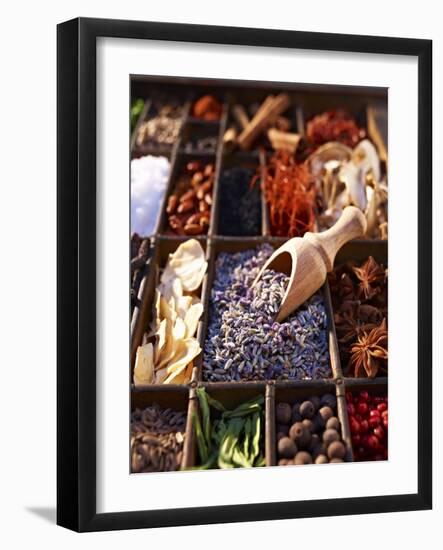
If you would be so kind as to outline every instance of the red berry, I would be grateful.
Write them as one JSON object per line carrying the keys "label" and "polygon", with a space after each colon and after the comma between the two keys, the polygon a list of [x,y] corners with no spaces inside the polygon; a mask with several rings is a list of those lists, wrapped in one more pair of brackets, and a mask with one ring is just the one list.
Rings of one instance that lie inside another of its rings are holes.
{"label": "red berry", "polygon": [[385,403],[379,403],[377,406],[377,410],[381,413],[387,410],[387,404]]}
{"label": "red berry", "polygon": [[367,403],[363,402],[359,402],[357,406],[357,412],[362,416],[367,414],[368,412],[368,407]]}
{"label": "red berry", "polygon": [[361,436],[358,434],[354,434],[356,435],[352,435],[352,444],[354,448],[356,448],[360,446],[361,442]]}
{"label": "red berry", "polygon": [[375,455],[374,460],[378,461],[383,460],[384,460],[384,459],[382,454],[379,453]]}
{"label": "red berry", "polygon": [[383,417],[382,422],[385,429],[388,429],[388,417],[386,416],[387,417]]}
{"label": "red berry", "polygon": [[354,434],[358,434],[360,430],[360,425],[356,418],[351,416],[349,420],[351,433]]}
{"label": "red berry", "polygon": [[379,442],[377,438],[373,435],[370,435],[367,439],[367,447],[372,450],[377,450],[379,446]]}
{"label": "red berry", "polygon": [[348,414],[351,415],[355,415],[355,407],[353,403],[348,403],[347,408]]}
{"label": "red berry", "polygon": [[376,437],[380,440],[383,440],[385,436],[385,432],[383,428],[380,426],[378,426],[374,428],[373,432]]}
{"label": "red berry", "polygon": [[360,431],[361,433],[365,433],[367,432],[369,428],[369,424],[367,420],[362,420],[360,423]]}
{"label": "red berry", "polygon": [[370,409],[369,416],[371,417],[375,417],[379,418],[380,416],[380,412],[376,409],[372,409],[371,411]]}
{"label": "red berry", "polygon": [[361,401],[368,401],[369,397],[369,395],[367,391],[360,391],[359,396]]}
{"label": "red berry", "polygon": [[369,425],[371,428],[375,428],[380,425],[381,421],[381,419],[376,417],[373,417],[369,419]]}
{"label": "red berry", "polygon": [[346,392],[346,400],[351,403],[353,402],[354,398],[351,392]]}

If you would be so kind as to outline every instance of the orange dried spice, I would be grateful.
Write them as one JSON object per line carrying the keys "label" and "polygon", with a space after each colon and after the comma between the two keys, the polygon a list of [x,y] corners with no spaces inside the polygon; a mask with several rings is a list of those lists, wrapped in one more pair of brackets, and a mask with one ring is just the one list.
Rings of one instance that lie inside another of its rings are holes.
{"label": "orange dried spice", "polygon": [[253,183],[261,179],[261,186],[269,211],[270,222],[272,235],[286,237],[302,236],[305,232],[313,230],[315,218],[315,201],[316,195],[314,183],[305,164],[298,164],[292,154],[286,151],[277,151],[261,169],[254,179]]}

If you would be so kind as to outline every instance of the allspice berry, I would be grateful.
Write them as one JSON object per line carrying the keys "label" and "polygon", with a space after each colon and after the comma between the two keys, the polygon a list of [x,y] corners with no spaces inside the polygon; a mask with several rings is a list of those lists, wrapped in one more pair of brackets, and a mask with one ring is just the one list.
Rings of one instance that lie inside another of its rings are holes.
{"label": "allspice berry", "polygon": [[332,429],[328,429],[324,431],[323,436],[323,441],[328,447],[332,442],[337,441],[340,439],[339,435],[337,431]]}
{"label": "allspice berry", "polygon": [[330,408],[335,409],[337,404],[335,395],[329,394],[324,394],[321,398],[320,402],[322,406],[329,406]]}
{"label": "allspice berry", "polygon": [[344,461],[343,459],[337,458],[332,458],[330,461],[330,463],[343,463]]}
{"label": "allspice berry", "polygon": [[315,460],[315,464],[325,464],[329,462],[327,457],[323,454],[319,454],[316,458]]}
{"label": "allspice berry", "polygon": [[309,430],[311,434],[315,431],[315,425],[313,421],[309,419],[304,419],[302,422],[303,425]]}
{"label": "allspice berry", "polygon": [[334,441],[328,446],[327,453],[327,454],[330,459],[337,458],[342,459],[345,457],[346,451],[345,447],[342,442],[338,441]]}
{"label": "allspice berry", "polygon": [[295,422],[291,427],[289,431],[289,437],[296,443],[297,447],[302,449],[308,447],[310,443],[311,435],[308,429],[300,422]]}
{"label": "allspice berry", "polygon": [[310,454],[308,452],[304,451],[299,451],[295,456],[294,460],[294,464],[298,465],[305,464],[312,464],[312,458]]}
{"label": "allspice berry", "polygon": [[284,437],[279,440],[277,445],[278,451],[279,456],[283,458],[292,459],[298,451],[297,447],[293,440],[288,437]]}
{"label": "allspice berry", "polygon": [[290,405],[287,403],[278,403],[276,407],[276,419],[279,424],[290,424],[291,420],[292,413],[292,409]]}
{"label": "allspice berry", "polygon": [[337,431],[340,431],[341,426],[340,422],[338,418],[334,416],[333,416],[329,418],[326,423],[326,429],[333,429]]}
{"label": "allspice berry", "polygon": [[321,442],[319,435],[315,433],[313,433],[312,435],[311,433],[310,450],[313,450],[316,446],[320,444]]}
{"label": "allspice berry", "polygon": [[314,406],[311,401],[305,401],[301,404],[300,409],[300,413],[303,418],[312,419],[315,413],[315,409]]}
{"label": "allspice berry", "polygon": [[314,406],[314,407],[316,411],[320,408],[321,401],[319,396],[311,396],[309,399]]}
{"label": "allspice berry", "polygon": [[331,407],[327,406],[322,406],[319,411],[319,415],[323,418],[324,422],[327,422],[328,419],[334,416],[334,412]]}
{"label": "allspice berry", "polygon": [[277,431],[278,433],[282,433],[287,436],[289,433],[289,426],[286,424],[277,424]]}

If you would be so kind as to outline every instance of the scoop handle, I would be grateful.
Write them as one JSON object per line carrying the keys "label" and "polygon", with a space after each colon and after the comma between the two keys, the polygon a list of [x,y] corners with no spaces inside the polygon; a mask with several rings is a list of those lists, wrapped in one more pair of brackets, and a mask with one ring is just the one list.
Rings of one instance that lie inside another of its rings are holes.
{"label": "scoop handle", "polygon": [[367,227],[366,217],[359,208],[352,206],[345,207],[341,216],[337,222],[329,229],[321,233],[308,233],[303,237],[312,242],[318,248],[320,248],[325,264],[327,272],[332,271],[336,254],[344,244],[351,240],[362,236],[366,233]]}

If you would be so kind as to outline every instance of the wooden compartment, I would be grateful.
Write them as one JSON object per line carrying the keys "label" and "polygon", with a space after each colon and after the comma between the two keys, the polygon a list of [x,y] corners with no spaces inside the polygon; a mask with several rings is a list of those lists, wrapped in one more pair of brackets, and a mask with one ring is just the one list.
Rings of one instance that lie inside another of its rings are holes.
{"label": "wooden compartment", "polygon": [[[151,322],[154,310],[154,298],[155,290],[159,283],[160,275],[160,270],[165,267],[169,254],[174,252],[184,240],[171,237],[159,237],[155,240],[151,263],[152,267],[144,281],[143,296],[141,305],[137,314],[137,320],[134,325],[131,342],[131,351],[129,375],[131,385],[133,378],[133,372],[137,348],[143,343],[143,336],[145,332],[149,332],[149,326]],[[204,250],[206,250],[208,240],[204,237],[197,238]],[[203,280],[202,287],[195,292],[203,299],[203,289],[205,286],[206,274]],[[202,357],[198,356],[194,362],[194,371],[198,366]],[[197,335],[201,329],[200,325],[202,321],[200,319]],[[162,385],[152,385],[152,387],[159,387]]]}
{"label": "wooden compartment", "polygon": [[[134,388],[131,393],[131,413],[136,409],[142,410],[154,404],[159,405],[162,409],[166,409],[170,408],[174,411],[187,413],[189,404],[189,388],[177,386],[173,387],[169,386],[160,386],[160,385],[142,389]],[[187,415],[186,420],[186,425],[184,434],[185,440],[183,446],[183,457],[181,463],[181,467],[190,460],[186,455],[187,446],[186,441],[191,429],[192,425]]]}
{"label": "wooden compartment", "polygon": [[[272,239],[262,237],[252,238],[242,238],[216,237],[210,239],[207,250],[208,272],[202,287],[202,298],[204,310],[200,326],[197,334],[204,356],[204,347],[207,334],[209,319],[209,308],[211,292],[215,275],[216,260],[219,253],[224,252],[234,253],[256,248],[265,243],[268,243],[275,248],[279,245],[279,241]],[[341,378],[342,376],[338,355],[338,349],[336,341],[329,291],[327,283],[321,289],[323,296],[327,319],[327,333],[330,363],[332,374],[332,378]],[[200,361],[198,367],[194,372],[195,376],[192,380],[197,381],[203,380],[202,365],[202,361]],[[244,385],[247,382],[233,382],[231,383]],[[216,384],[221,384],[226,382],[213,382]]]}
{"label": "wooden compartment", "polygon": [[[355,240],[344,245],[338,253],[335,260],[334,269],[350,261],[355,261],[360,264],[367,260],[369,256],[373,257],[376,262],[383,264],[386,268],[388,265],[388,248],[387,241],[377,240]],[[340,369],[345,377],[348,371],[342,363],[337,339],[336,337],[337,349],[337,359]],[[330,304],[332,315],[332,320],[334,320],[334,309],[331,297]],[[366,378],[356,379],[353,377],[349,377],[350,380],[367,380]],[[386,377],[380,376],[376,379],[382,379]],[[334,332],[336,330],[334,321]]]}
{"label": "wooden compartment", "polygon": [[[230,410],[260,395],[265,398],[266,392],[266,383],[257,382],[241,384],[241,386],[233,384],[208,384],[204,383],[194,384],[191,389],[188,410],[188,421],[184,456],[187,460],[183,462],[183,469],[189,469],[194,467],[200,465],[199,455],[197,448],[196,436],[192,420],[193,415],[198,413],[199,409],[199,405],[196,390],[197,387],[204,387],[209,395],[221,403]],[[265,447],[266,435],[266,412],[267,408],[266,399],[263,405],[263,413],[264,425],[262,428],[261,450],[265,457],[266,465],[269,465]],[[211,408],[211,418],[218,418],[220,413]]]}
{"label": "wooden compartment", "polygon": [[286,402],[292,405],[298,401],[308,400],[310,396],[321,396],[328,393],[334,395],[337,401],[337,407],[336,414],[340,421],[342,439],[346,447],[346,452],[345,461],[349,462],[353,460],[351,439],[345,399],[343,391],[343,385],[341,381],[334,382],[328,381],[317,381],[301,382],[294,381],[285,383],[277,382],[270,386],[269,393],[270,404],[266,419],[267,425],[266,435],[267,439],[266,447],[269,449],[270,461],[270,465],[274,466],[278,464],[277,455],[277,442],[276,425],[275,408],[278,403]]}

